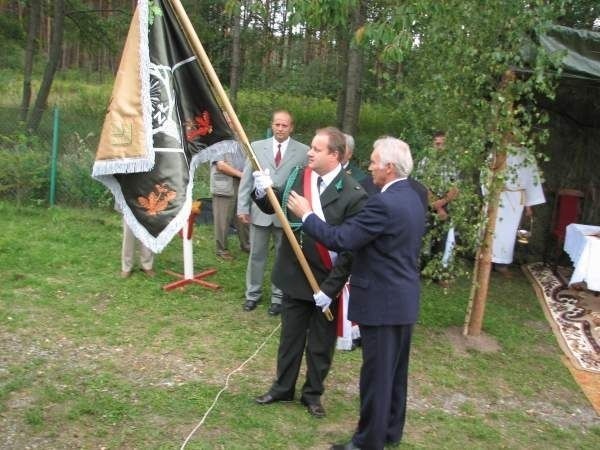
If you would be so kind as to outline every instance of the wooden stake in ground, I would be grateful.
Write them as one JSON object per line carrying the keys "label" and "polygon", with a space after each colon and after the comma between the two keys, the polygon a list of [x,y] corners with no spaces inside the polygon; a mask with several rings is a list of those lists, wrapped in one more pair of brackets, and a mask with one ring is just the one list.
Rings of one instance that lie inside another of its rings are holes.
{"label": "wooden stake in ground", "polygon": [[[499,175],[503,172],[506,166],[506,146],[510,139],[510,132],[504,135],[502,144],[496,153],[494,160],[490,185],[487,186],[489,194],[487,212],[487,217],[483,240],[481,245],[477,252],[473,276],[473,284],[464,324],[463,334],[467,336],[479,336],[481,332],[489,286],[489,282],[492,265],[492,245],[498,211],[499,199],[503,184]],[[507,91],[516,78],[514,72],[509,70],[503,76],[500,86],[500,91]],[[513,104],[508,104],[511,112]]]}
{"label": "wooden stake in ground", "polygon": [[[184,9],[179,0],[168,0],[183,30],[202,69],[212,86],[213,92],[222,108],[230,118],[233,129],[241,142],[245,152],[256,170],[262,171],[260,164],[252,149],[244,130],[214,69]],[[301,266],[314,293],[320,290],[319,286],[300,247],[275,194],[272,189],[268,187],[267,196],[273,207],[276,215],[280,221],[284,232]],[[333,321],[333,315],[327,308],[324,312],[328,320]]]}

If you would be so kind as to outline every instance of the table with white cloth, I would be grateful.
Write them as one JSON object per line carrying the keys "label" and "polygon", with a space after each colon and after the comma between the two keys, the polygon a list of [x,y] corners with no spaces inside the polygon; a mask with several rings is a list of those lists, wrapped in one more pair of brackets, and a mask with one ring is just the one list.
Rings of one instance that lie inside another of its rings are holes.
{"label": "table with white cloth", "polygon": [[574,269],[569,285],[585,281],[589,290],[600,291],[600,226],[596,226],[580,224],[571,224],[566,227],[566,234],[564,244],[564,249],[571,259],[573,263]]}

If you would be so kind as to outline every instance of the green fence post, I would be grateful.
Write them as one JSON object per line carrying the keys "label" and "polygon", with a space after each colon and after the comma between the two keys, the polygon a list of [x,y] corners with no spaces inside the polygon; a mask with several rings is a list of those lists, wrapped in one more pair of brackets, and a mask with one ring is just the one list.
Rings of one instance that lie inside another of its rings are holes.
{"label": "green fence post", "polygon": [[54,206],[55,202],[56,183],[57,167],[58,144],[59,138],[59,109],[57,105],[54,108],[53,132],[52,149],[51,163],[50,176],[50,206]]}

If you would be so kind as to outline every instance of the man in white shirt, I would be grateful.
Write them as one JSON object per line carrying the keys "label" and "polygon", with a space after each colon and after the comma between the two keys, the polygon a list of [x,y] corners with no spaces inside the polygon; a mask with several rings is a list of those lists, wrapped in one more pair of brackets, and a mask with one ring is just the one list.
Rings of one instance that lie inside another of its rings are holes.
{"label": "man in white shirt", "polygon": [[[250,252],[246,274],[246,288],[244,310],[248,312],[254,310],[262,295],[262,287],[269,250],[269,244],[272,237],[276,253],[279,248],[282,236],[281,224],[276,216],[263,213],[253,202],[251,198],[254,183],[252,175],[253,168],[249,160],[245,166],[240,183],[238,194],[237,213],[240,220],[244,223],[250,224]],[[306,165],[308,147],[290,137],[294,129],[294,123],[291,114],[287,111],[281,110],[274,112],[271,127],[274,137],[252,143],[253,150],[263,170],[268,170],[275,185],[283,185],[294,167]],[[282,291],[272,284],[271,289],[271,304],[267,313],[274,316],[281,313]]]}

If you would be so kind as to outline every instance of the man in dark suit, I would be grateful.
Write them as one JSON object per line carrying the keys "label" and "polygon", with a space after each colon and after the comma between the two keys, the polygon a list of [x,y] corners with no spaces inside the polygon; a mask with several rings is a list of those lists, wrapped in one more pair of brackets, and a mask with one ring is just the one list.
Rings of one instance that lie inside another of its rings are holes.
{"label": "man in dark suit", "polygon": [[355,147],[355,141],[353,136],[349,134],[345,133],[344,134],[346,141],[345,155],[342,161],[342,167],[345,172],[350,175],[356,180],[360,183],[369,176],[357,165],[352,161],[352,159]]}
{"label": "man in dark suit", "polygon": [[[306,380],[302,388],[300,400],[314,417],[323,417],[325,412],[320,399],[324,391],[324,381],[331,365],[336,339],[336,323],[325,318],[323,312],[327,307],[336,316],[337,298],[349,276],[351,264],[351,252],[334,253],[302,232],[300,218],[286,211],[285,205],[291,189],[302,193],[309,199],[315,214],[328,223],[339,224],[360,210],[367,196],[358,183],[343,171],[340,162],[344,153],[345,142],[343,134],[337,128],[329,127],[317,131],[308,154],[308,167],[293,170],[283,189],[276,189],[290,223],[301,246],[302,250],[320,288],[318,293],[313,292],[288,240],[283,240],[277,254],[275,266],[272,272],[272,282],[283,291],[282,326],[278,351],[276,379],[267,393],[256,398],[256,402],[263,405],[279,401],[290,401],[294,398],[295,388],[304,352],[306,363]],[[261,172],[255,172],[255,201],[264,212],[270,214],[274,212],[271,204],[264,195],[264,190],[273,182]]]}
{"label": "man in dark suit", "polygon": [[[246,286],[244,310],[248,312],[254,310],[261,299],[263,283],[269,251],[269,244],[272,237],[277,251],[282,239],[282,228],[276,216],[263,213],[252,201],[251,194],[253,187],[252,167],[251,162],[247,161],[239,186],[237,209],[238,217],[242,223],[250,224],[250,252],[246,274]],[[252,148],[263,170],[269,170],[271,176],[276,185],[283,185],[293,168],[297,166],[306,164],[308,147],[290,137],[294,129],[294,122],[291,114],[284,110],[274,111],[271,126],[274,137],[252,143]],[[271,303],[267,313],[273,316],[277,315],[281,312],[282,292],[273,284],[271,290]]]}
{"label": "man in dark suit", "polygon": [[325,223],[314,214],[306,199],[293,192],[289,197],[288,208],[295,214],[303,218],[303,230],[331,249],[338,251],[352,250],[353,260],[350,281],[350,302],[348,318],[359,324],[362,340],[363,365],[361,369],[360,386],[361,405],[358,426],[351,441],[341,445],[334,445],[331,449],[383,449],[385,444],[395,444],[400,442],[405,421],[408,365],[412,328],[418,317],[420,290],[418,258],[425,226],[425,210],[423,202],[407,180],[413,165],[408,145],[398,139],[387,137],[375,141],[369,168],[375,185],[381,188],[381,192],[371,196],[359,214],[339,225]]}

